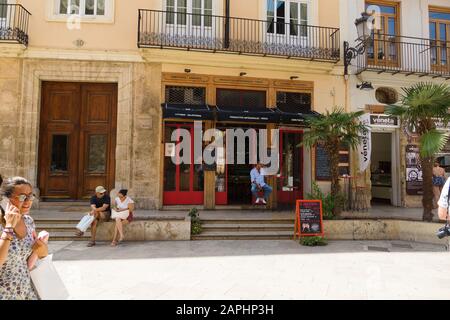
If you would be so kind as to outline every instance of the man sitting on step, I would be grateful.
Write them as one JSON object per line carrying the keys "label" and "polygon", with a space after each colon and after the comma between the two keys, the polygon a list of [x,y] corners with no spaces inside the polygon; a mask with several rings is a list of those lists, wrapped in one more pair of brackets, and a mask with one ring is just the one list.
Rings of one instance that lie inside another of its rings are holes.
{"label": "man sitting on step", "polygon": [[[271,187],[265,183],[264,179],[263,170],[263,165],[259,161],[251,171],[250,173],[251,181],[251,191],[253,195],[254,195],[256,199],[255,204],[267,204],[267,202],[268,198],[272,191]],[[265,192],[264,193],[264,198],[260,198],[258,194],[261,191]]]}
{"label": "man sitting on step", "polygon": [[[106,194],[106,189],[102,186],[98,186],[95,190],[95,195],[92,196],[90,201],[91,209],[90,215],[95,217],[91,225],[91,240],[87,246],[91,247],[95,245],[96,231],[97,226],[100,221],[108,221],[111,217],[111,201],[109,195]],[[78,236],[82,236],[84,233],[78,230],[76,234]]]}

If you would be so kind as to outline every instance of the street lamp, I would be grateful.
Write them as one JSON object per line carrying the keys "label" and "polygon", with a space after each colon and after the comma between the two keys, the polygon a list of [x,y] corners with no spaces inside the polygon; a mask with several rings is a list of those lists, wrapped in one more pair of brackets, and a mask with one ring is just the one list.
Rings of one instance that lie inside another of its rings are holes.
{"label": "street lamp", "polygon": [[355,24],[357,30],[358,36],[357,40],[358,42],[356,47],[351,47],[347,41],[344,41],[344,68],[345,66],[344,74],[348,76],[348,67],[351,63],[351,60],[355,58],[359,55],[364,54],[366,47],[367,40],[369,40],[373,26],[374,25],[370,26],[370,23],[374,23],[369,21],[371,17],[367,12],[363,12],[360,18],[356,19]]}

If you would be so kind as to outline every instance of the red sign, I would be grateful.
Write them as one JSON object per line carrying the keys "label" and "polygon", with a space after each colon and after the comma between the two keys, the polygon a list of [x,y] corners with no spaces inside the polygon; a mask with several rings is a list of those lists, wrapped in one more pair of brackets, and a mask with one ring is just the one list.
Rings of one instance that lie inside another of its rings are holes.
{"label": "red sign", "polygon": [[296,205],[295,236],[303,237],[304,236],[324,236],[323,225],[322,200],[297,200]]}

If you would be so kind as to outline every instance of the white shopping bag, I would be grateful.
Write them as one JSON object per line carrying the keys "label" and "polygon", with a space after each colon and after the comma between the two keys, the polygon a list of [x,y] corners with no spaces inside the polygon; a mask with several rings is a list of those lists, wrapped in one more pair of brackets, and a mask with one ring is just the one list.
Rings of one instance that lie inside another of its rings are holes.
{"label": "white shopping bag", "polygon": [[30,271],[31,279],[36,290],[41,300],[64,300],[68,299],[69,295],[67,290],[52,262],[53,255],[48,255],[48,256],[38,261],[36,268]]}
{"label": "white shopping bag", "polygon": [[84,216],[80,221],[76,228],[81,231],[84,232],[88,229],[94,220],[96,218],[92,215],[87,214],[89,215]]}

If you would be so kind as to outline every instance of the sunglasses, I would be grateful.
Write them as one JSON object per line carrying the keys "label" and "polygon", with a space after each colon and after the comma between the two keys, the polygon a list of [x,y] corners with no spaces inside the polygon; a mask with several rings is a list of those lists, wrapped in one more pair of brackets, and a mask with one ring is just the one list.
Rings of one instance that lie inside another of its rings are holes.
{"label": "sunglasses", "polygon": [[30,201],[36,200],[35,199],[35,195],[31,194],[33,195],[26,195],[22,194],[18,196],[15,197],[21,202]]}

